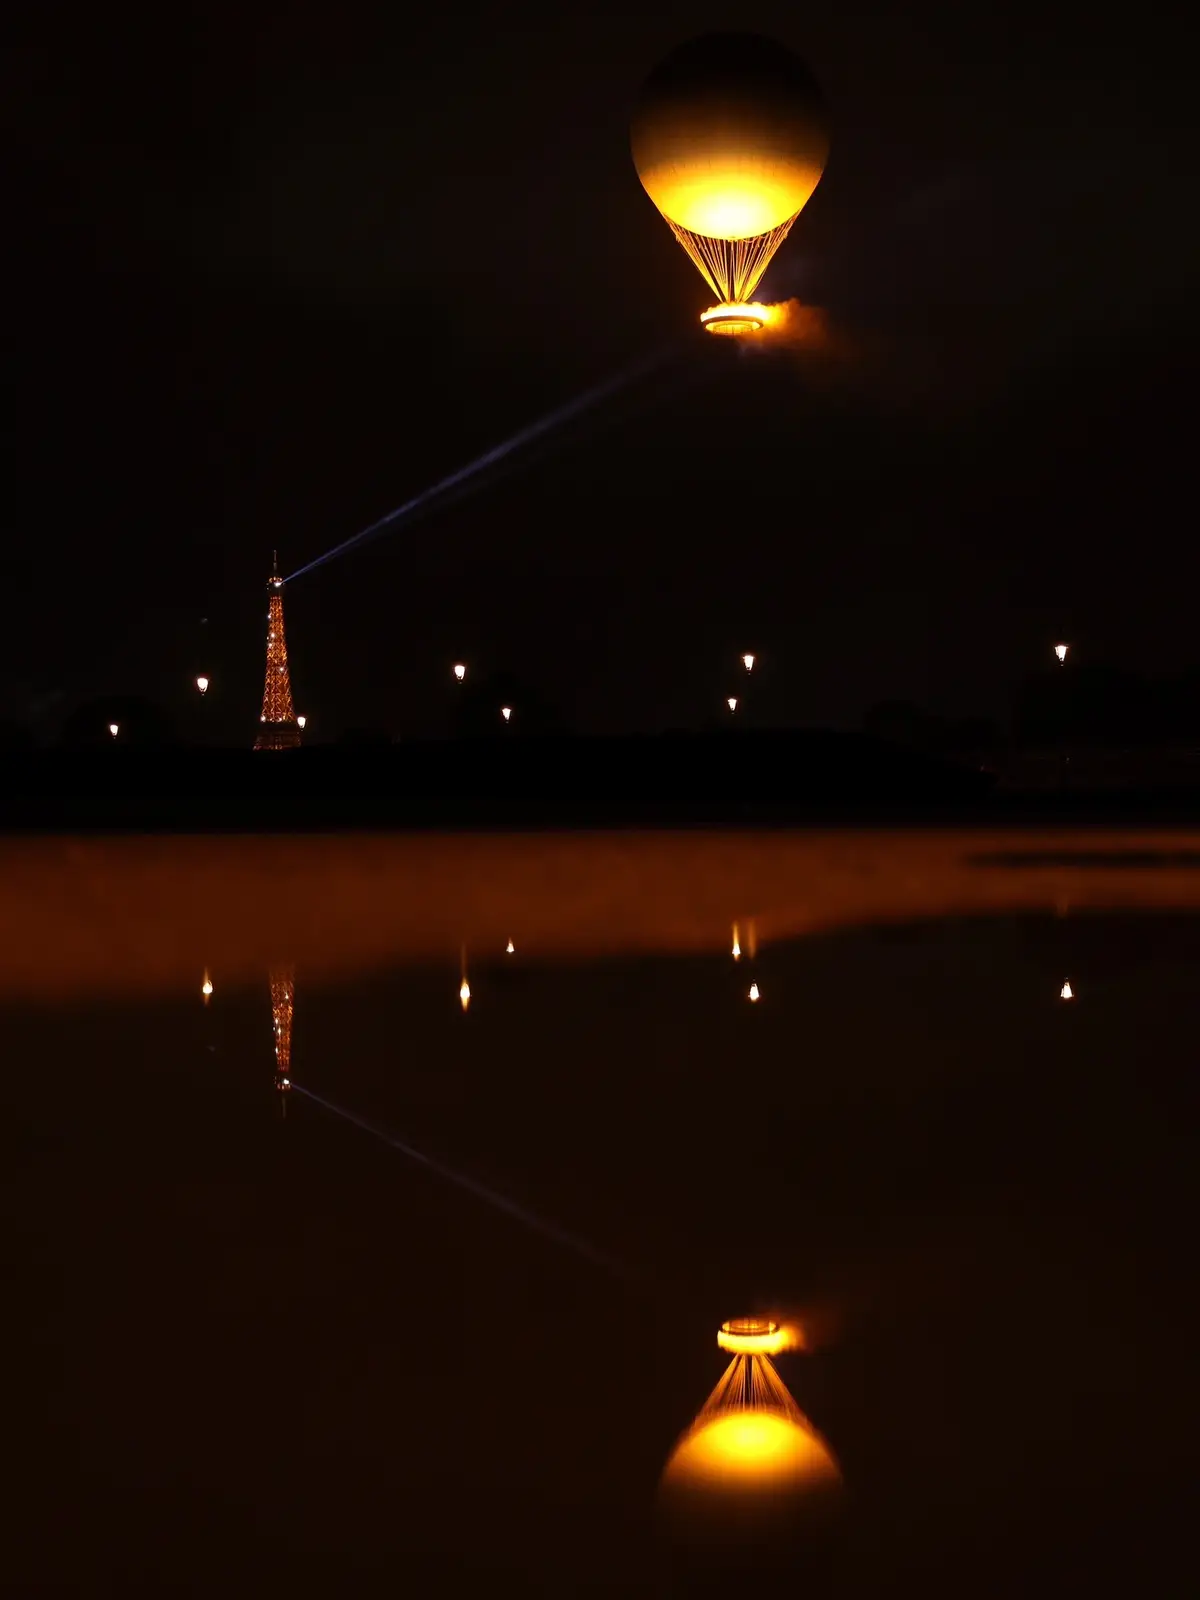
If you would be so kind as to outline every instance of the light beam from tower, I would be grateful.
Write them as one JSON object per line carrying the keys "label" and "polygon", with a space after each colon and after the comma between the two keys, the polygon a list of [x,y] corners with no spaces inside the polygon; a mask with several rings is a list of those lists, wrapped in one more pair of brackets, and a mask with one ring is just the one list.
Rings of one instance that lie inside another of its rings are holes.
{"label": "light beam from tower", "polygon": [[295,748],[300,745],[301,737],[292,697],[284,625],[282,592],[284,581],[278,574],[277,553],[273,552],[272,574],[268,582],[269,606],[265,681],[259,731],[255,743],[255,750],[275,750]]}

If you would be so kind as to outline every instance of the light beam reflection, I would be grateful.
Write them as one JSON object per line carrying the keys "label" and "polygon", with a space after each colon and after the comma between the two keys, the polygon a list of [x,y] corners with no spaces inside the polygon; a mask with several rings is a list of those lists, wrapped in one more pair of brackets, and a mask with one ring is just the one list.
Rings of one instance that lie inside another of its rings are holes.
{"label": "light beam reflection", "polygon": [[380,1141],[426,1169],[483,1201],[494,1209],[522,1223],[528,1228],[622,1278],[630,1279],[633,1275],[630,1269],[595,1248],[591,1244],[488,1186],[425,1154],[398,1137],[374,1125],[365,1119],[293,1081],[292,1090]]}

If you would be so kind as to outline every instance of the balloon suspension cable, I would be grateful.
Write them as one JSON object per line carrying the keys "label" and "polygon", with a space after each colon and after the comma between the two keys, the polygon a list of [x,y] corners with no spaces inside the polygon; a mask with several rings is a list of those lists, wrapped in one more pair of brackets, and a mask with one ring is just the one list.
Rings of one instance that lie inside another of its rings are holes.
{"label": "balloon suspension cable", "polygon": [[714,292],[722,301],[739,303],[750,300],[772,258],[788,234],[799,212],[773,230],[744,239],[725,240],[694,233],[667,219],[673,233]]}
{"label": "balloon suspension cable", "polygon": [[768,1357],[755,1354],[739,1354],[734,1357],[706,1401],[697,1419],[698,1423],[710,1420],[713,1414],[731,1410],[768,1410],[799,1419],[804,1418],[802,1413]]}

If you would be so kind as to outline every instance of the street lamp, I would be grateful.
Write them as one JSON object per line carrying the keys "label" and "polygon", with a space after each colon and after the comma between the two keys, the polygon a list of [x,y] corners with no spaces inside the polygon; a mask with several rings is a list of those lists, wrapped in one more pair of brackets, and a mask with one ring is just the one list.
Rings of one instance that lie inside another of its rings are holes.
{"label": "street lamp", "polygon": [[1067,643],[1059,643],[1054,646],[1054,653],[1059,663],[1064,665],[1068,653],[1069,647]]}
{"label": "street lamp", "polygon": [[726,702],[730,713],[736,713],[738,702],[737,697],[733,696],[729,696]]}
{"label": "street lamp", "polygon": [[113,722],[108,725],[108,730],[112,738],[116,739],[119,733],[119,724]]}
{"label": "street lamp", "polygon": [[502,717],[506,723],[511,720],[512,708],[508,706],[504,706],[501,710]]}
{"label": "street lamp", "polygon": [[747,673],[752,672],[756,659],[755,655],[751,653],[747,653],[742,655],[742,660]]}
{"label": "street lamp", "polygon": [[465,679],[466,671],[466,666],[462,663],[456,663],[453,668],[453,673],[456,680],[460,683]]}
{"label": "street lamp", "polygon": [[305,715],[298,715],[296,719],[298,728],[302,730],[306,727],[307,718]]}
{"label": "street lamp", "polygon": [[209,686],[209,678],[204,675],[198,675],[195,680],[196,687],[202,697],[206,694]]}

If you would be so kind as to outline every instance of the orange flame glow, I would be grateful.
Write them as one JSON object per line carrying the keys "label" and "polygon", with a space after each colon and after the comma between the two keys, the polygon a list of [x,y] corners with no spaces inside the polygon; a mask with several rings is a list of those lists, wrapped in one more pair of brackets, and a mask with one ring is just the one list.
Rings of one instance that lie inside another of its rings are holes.
{"label": "orange flame glow", "polygon": [[701,324],[708,332],[729,336],[747,335],[757,333],[770,326],[776,319],[776,308],[755,302],[726,301],[711,307],[701,315]]}
{"label": "orange flame glow", "polygon": [[798,1331],[793,1327],[779,1324],[770,1319],[742,1318],[727,1322],[718,1330],[717,1339],[718,1347],[733,1354],[762,1355],[774,1355],[797,1348],[801,1342]]}

